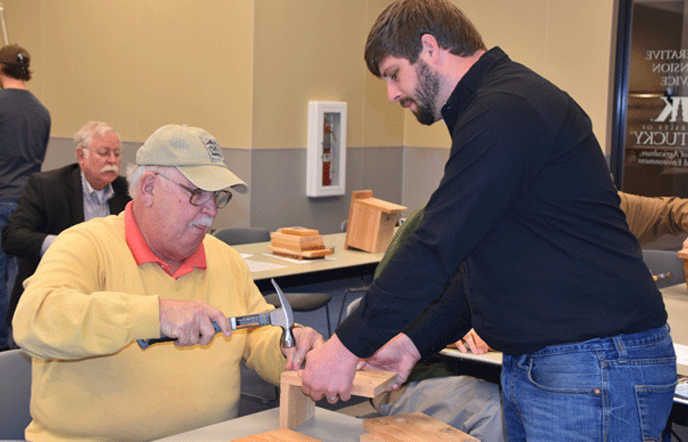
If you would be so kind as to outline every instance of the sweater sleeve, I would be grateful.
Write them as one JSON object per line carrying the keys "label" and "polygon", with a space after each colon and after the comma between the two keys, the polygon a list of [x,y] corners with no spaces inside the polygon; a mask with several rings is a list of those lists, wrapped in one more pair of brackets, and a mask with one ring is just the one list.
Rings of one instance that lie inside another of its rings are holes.
{"label": "sweater sleeve", "polygon": [[621,208],[625,213],[630,230],[639,240],[642,245],[656,240],[664,235],[675,235],[688,232],[688,200],[676,197],[648,197],[619,192],[621,200]]}
{"label": "sweater sleeve", "polygon": [[[25,290],[18,304],[12,321],[14,336],[17,344],[33,357],[39,359],[78,359],[115,353],[136,339],[158,337],[160,333],[159,314],[159,297],[104,290],[102,281],[109,272],[117,272],[116,263],[108,259],[95,236],[109,236],[107,229],[95,230],[71,228],[62,233],[47,251],[34,275],[25,282]],[[108,255],[131,254],[124,240],[116,241],[113,236],[111,241],[105,241],[108,245]]]}

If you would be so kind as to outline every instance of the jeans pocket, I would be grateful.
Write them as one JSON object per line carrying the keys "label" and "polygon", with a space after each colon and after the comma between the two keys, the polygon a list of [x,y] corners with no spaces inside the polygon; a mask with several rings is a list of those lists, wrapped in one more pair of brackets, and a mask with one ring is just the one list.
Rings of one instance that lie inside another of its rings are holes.
{"label": "jeans pocket", "polygon": [[643,435],[643,441],[647,442],[652,441],[661,441],[657,437],[664,429],[666,418],[670,413],[672,405],[676,382],[668,385],[651,386],[643,385],[635,385],[635,391],[641,428]]}
{"label": "jeans pocket", "polygon": [[601,372],[600,363],[595,353],[589,352],[566,352],[562,353],[541,354],[533,356],[530,361],[529,374],[530,382],[536,387],[556,393],[590,393],[601,388]]}

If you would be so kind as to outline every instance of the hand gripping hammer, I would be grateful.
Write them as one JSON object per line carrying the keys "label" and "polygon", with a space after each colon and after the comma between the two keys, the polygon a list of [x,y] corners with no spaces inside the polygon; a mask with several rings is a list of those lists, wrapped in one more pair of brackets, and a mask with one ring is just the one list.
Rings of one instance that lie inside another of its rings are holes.
{"label": "hand gripping hammer", "polygon": [[[294,324],[293,311],[284,294],[273,278],[271,281],[277,292],[281,305],[279,308],[266,312],[255,314],[228,318],[231,326],[232,330],[265,326],[269,325],[282,327],[283,331],[281,341],[282,346],[286,348],[294,347],[295,341],[292,330]],[[141,339],[137,341],[140,347],[144,349],[153,344],[164,342],[174,341],[177,339],[164,336],[159,337],[161,338]],[[214,321],[213,323],[216,333],[221,332],[221,328]]]}

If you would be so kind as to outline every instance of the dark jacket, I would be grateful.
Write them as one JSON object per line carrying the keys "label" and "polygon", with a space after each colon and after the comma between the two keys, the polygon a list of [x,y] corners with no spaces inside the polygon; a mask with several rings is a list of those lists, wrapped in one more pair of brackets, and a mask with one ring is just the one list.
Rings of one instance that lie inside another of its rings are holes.
{"label": "dark jacket", "polygon": [[[23,291],[23,281],[33,274],[39,264],[41,245],[48,234],[58,234],[69,227],[84,221],[83,197],[79,165],[75,163],[62,168],[33,174],[27,183],[17,209],[9,219],[2,231],[2,246],[5,252],[19,258],[18,271],[12,292],[8,312],[8,323],[11,319],[18,301]],[[108,201],[112,215],[121,212],[129,200],[126,178],[120,176],[112,184],[115,195]]]}

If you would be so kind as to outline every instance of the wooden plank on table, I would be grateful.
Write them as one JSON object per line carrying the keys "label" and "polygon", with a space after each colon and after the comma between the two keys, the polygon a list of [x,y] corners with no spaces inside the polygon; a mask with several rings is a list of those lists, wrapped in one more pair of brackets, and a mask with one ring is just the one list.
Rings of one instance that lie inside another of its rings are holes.
{"label": "wooden plank on table", "polygon": [[232,442],[323,442],[317,439],[307,436],[286,428],[282,428],[280,429],[232,440]]}
{"label": "wooden plank on table", "polygon": [[307,236],[314,236],[319,235],[319,231],[314,229],[309,229],[298,227],[288,227],[284,228],[277,228],[277,232],[283,233],[288,235]]}
{"label": "wooden plank on table", "polygon": [[329,255],[333,253],[332,249],[311,250],[305,251],[299,251],[270,246],[267,246],[268,250],[272,251],[273,254],[296,258],[297,259],[308,259],[321,258],[325,256]]}
{"label": "wooden plank on table", "polygon": [[[369,369],[358,370],[355,375],[351,392],[351,395],[371,398],[375,397],[383,392],[396,381],[396,373]],[[302,383],[302,379],[298,376],[298,372],[294,371],[284,371],[281,376],[281,384],[291,385],[301,387]]]}
{"label": "wooden plank on table", "polygon": [[366,439],[361,436],[361,441],[410,442],[423,442],[427,441],[440,442],[479,442],[477,439],[461,431],[422,413],[418,412],[409,414],[388,416],[363,420],[363,426],[365,431],[375,437]]}
{"label": "wooden plank on table", "polygon": [[297,243],[273,239],[270,244],[273,247],[291,250],[301,251],[322,250],[326,249],[320,240],[320,244],[302,245]]}
{"label": "wooden plank on table", "polygon": [[284,243],[291,244],[300,248],[305,248],[324,247],[324,241],[322,235],[308,236],[291,235],[278,232],[271,232],[270,234],[273,244],[278,241]]}

